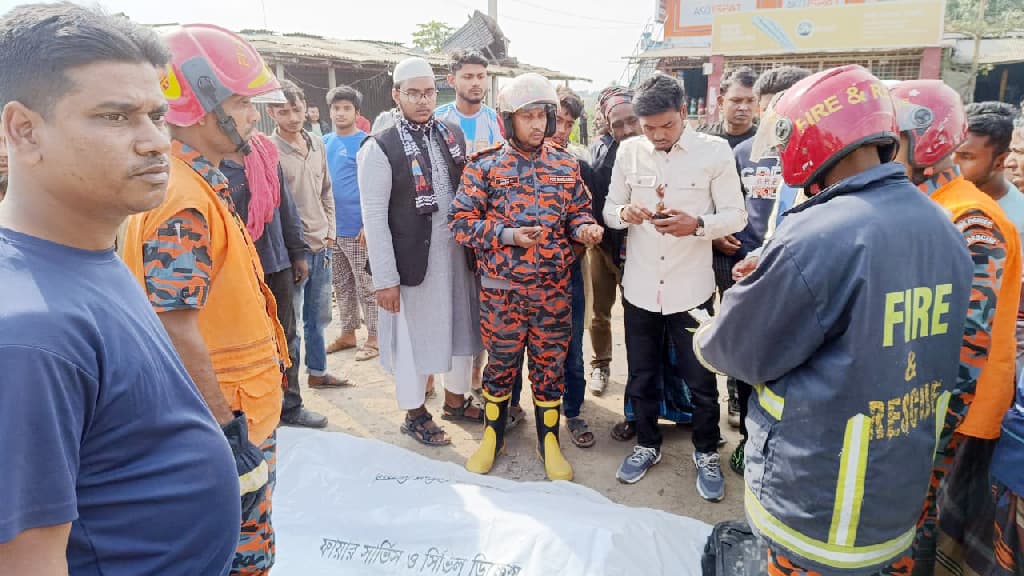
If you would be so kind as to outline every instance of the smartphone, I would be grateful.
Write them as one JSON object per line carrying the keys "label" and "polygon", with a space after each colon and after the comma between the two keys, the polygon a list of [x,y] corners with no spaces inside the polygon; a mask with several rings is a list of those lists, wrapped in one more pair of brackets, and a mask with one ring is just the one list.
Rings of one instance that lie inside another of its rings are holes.
{"label": "smartphone", "polygon": [[671,215],[661,212],[659,212],[652,215],[652,219],[657,220],[663,219],[671,217]]}

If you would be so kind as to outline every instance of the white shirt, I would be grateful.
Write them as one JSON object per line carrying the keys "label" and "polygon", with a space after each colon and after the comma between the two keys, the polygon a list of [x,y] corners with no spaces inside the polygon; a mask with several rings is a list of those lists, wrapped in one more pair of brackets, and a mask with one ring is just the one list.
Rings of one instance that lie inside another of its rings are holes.
{"label": "white shirt", "polygon": [[[712,240],[740,231],[745,227],[747,218],[741,184],[731,149],[725,140],[686,128],[679,140],[669,152],[658,151],[646,137],[637,136],[623,142],[618,149],[607,199],[603,214],[607,225],[615,229],[629,229],[623,282],[624,296],[633,305],[643,309],[668,315],[693,309],[707,301],[715,291],[715,280],[712,265]],[[623,207],[635,202],[655,213],[659,199],[667,209],[677,209],[704,220],[704,236],[679,237],[658,233],[651,222],[631,226],[618,217]],[[660,200],[655,190],[664,183],[664,197]]]}

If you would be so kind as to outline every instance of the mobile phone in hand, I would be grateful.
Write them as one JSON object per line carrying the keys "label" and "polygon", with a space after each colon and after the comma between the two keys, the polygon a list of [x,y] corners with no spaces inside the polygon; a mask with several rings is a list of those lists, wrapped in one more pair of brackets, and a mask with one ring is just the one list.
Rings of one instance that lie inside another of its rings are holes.
{"label": "mobile phone in hand", "polygon": [[670,215],[662,212],[659,212],[652,215],[652,219],[657,220],[668,218],[672,215]]}

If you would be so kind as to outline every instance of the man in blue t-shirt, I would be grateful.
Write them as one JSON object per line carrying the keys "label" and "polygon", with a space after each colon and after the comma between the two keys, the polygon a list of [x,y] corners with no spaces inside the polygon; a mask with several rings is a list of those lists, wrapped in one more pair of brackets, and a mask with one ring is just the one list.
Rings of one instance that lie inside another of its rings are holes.
{"label": "man in blue t-shirt", "polygon": [[458,125],[465,135],[467,154],[472,154],[504,141],[504,129],[495,110],[483,103],[487,91],[488,75],[487,68],[488,60],[478,52],[471,50],[453,54],[447,81],[456,93],[456,101],[438,107],[435,111],[436,118]]}
{"label": "man in blue t-shirt", "polygon": [[342,334],[327,349],[328,354],[356,346],[356,330],[361,324],[360,307],[366,322],[368,338],[355,357],[358,362],[378,357],[377,314],[376,294],[367,267],[367,254],[363,227],[357,171],[356,155],[367,134],[357,128],[356,123],[362,103],[362,93],[351,87],[342,85],[331,90],[327,96],[333,132],[323,137],[334,197],[337,239],[333,247],[333,283],[342,325]]}
{"label": "man in blue t-shirt", "polygon": [[10,191],[0,206],[0,434],[5,446],[0,474],[0,573],[23,576],[65,574],[75,576],[227,575],[239,540],[240,484],[229,441],[246,437],[245,417],[222,429],[217,425],[137,281],[113,251],[118,229],[127,216],[157,207],[167,188],[169,139],[164,124],[165,102],[159,80],[169,57],[155,33],[117,17],[69,4],[24,5],[8,13],[0,24],[0,102],[5,103],[3,128],[10,154]]}

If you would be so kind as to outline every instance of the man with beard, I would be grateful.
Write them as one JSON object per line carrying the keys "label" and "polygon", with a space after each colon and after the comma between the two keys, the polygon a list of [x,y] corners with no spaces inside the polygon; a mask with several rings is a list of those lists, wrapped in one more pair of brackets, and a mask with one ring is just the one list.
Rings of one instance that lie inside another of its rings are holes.
{"label": "man with beard", "polygon": [[234,452],[242,489],[241,535],[231,573],[242,575],[266,575],[274,563],[274,534],[271,522],[271,498],[275,480],[276,432],[282,406],[282,370],[290,364],[285,335],[277,318],[276,303],[263,278],[263,269],[251,238],[230,196],[227,178],[217,169],[224,157],[235,152],[247,153],[259,114],[255,103],[282,101],[280,86],[256,50],[238,35],[213,25],[189,25],[174,30],[164,37],[173,55],[161,84],[168,102],[172,157],[167,198],[157,208],[130,218],[125,236],[123,259],[146,289],[149,299],[214,417],[222,425]]}
{"label": "man with beard", "polygon": [[[600,244],[591,248],[589,256],[593,298],[590,334],[593,353],[591,364],[592,371],[589,386],[592,393],[599,396],[604,392],[609,382],[612,356],[611,312],[615,302],[621,279],[621,270],[626,233],[622,230],[611,230],[604,221],[603,211],[619,144],[627,139],[640,134],[639,121],[633,109],[633,94],[631,90],[620,87],[609,87],[601,92],[597,103],[611,137],[602,137],[594,147],[593,164],[592,208],[597,222],[607,228]],[[628,435],[629,423],[622,423],[615,428],[624,428],[623,433]]]}
{"label": "man with beard", "polygon": [[359,185],[370,270],[376,291],[381,364],[395,379],[397,402],[407,414],[401,430],[423,444],[434,446],[449,445],[450,437],[434,422],[424,403],[428,376],[445,373],[445,418],[482,422],[484,412],[464,396],[470,391],[474,356],[481,351],[478,287],[464,249],[453,241],[448,225],[448,208],[454,198],[466,159],[462,132],[458,127],[436,119],[433,112],[437,94],[433,71],[428,61],[414,56],[399,63],[394,70],[392,97],[396,105],[387,126],[366,139],[357,156]]}
{"label": "man with beard", "polygon": [[495,110],[483,103],[486,93],[489,79],[487,70],[488,62],[479,52],[471,50],[452,55],[447,82],[456,91],[456,101],[437,107],[435,115],[439,120],[459,126],[464,135],[468,154],[472,154],[504,141],[504,129]]}

